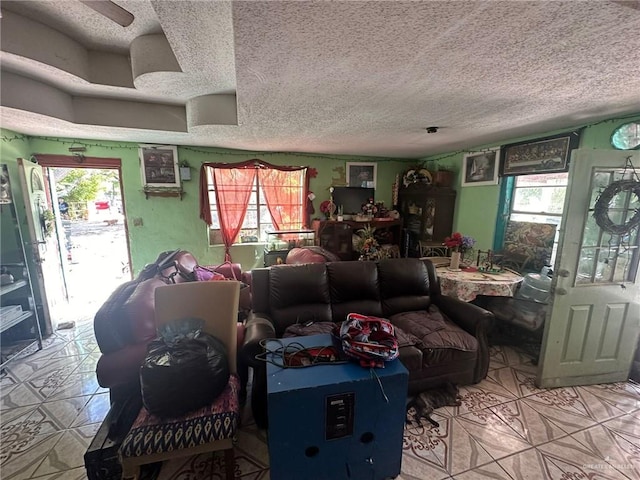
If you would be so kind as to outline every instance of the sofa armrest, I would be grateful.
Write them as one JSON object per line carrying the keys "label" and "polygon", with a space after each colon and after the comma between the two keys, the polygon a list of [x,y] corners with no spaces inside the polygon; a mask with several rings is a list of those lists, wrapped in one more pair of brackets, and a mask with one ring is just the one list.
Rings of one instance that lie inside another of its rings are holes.
{"label": "sofa armrest", "polygon": [[258,354],[262,353],[263,349],[260,343],[264,339],[276,337],[275,329],[271,320],[267,315],[260,313],[250,312],[249,316],[245,324],[245,333],[244,342],[241,349],[241,355],[245,362],[250,366],[254,367],[257,362],[255,358]]}
{"label": "sofa armrest", "polygon": [[437,300],[436,304],[440,309],[449,318],[470,334],[476,336],[477,331],[487,332],[493,322],[493,314],[487,310],[470,303],[467,303],[453,297],[441,295]]}
{"label": "sofa armrest", "polygon": [[147,353],[147,342],[126,345],[118,351],[102,354],[97,363],[96,368],[96,374],[99,385],[104,388],[112,388],[130,384],[134,384],[139,381],[139,374],[140,368],[143,364]]}
{"label": "sofa armrest", "polygon": [[489,363],[489,346],[487,334],[494,321],[494,317],[492,313],[484,309],[473,304],[464,302],[455,298],[442,295],[438,295],[436,304],[447,317],[477,339],[478,343],[478,359],[474,375],[475,382],[478,382],[485,378],[488,371]]}

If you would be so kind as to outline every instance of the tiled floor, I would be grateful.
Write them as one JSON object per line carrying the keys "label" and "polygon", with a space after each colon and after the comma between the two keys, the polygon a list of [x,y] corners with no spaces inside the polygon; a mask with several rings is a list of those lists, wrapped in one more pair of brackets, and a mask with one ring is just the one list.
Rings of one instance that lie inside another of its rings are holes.
{"label": "tiled floor", "polygon": [[640,385],[631,382],[614,384],[540,390],[534,386],[535,368],[529,358],[508,347],[493,347],[491,354],[490,372],[480,384],[459,388],[463,401],[461,407],[445,407],[436,411],[435,417],[441,427],[409,427],[405,429],[403,465],[401,478],[405,480],[454,478],[459,479],[636,479],[640,478]]}
{"label": "tiled floor", "polygon": [[[405,428],[401,480],[456,478],[460,479],[640,479],[640,386],[632,383],[540,390],[533,383],[535,369],[526,357],[507,347],[492,348],[491,367],[487,379],[477,385],[461,388],[462,406],[439,408],[433,416],[441,425]],[[3,480],[40,479],[85,479],[83,455],[108,409],[108,394],[96,384],[94,370],[99,354],[90,324],[84,323],[69,331],[59,331],[45,342],[45,349],[9,363],[1,379],[0,408],[1,417],[0,474]],[[269,479],[266,434],[245,420],[237,450],[236,476],[245,479]],[[160,480],[209,478],[211,471],[214,479],[222,478],[220,456],[205,455],[166,463],[160,475]]]}

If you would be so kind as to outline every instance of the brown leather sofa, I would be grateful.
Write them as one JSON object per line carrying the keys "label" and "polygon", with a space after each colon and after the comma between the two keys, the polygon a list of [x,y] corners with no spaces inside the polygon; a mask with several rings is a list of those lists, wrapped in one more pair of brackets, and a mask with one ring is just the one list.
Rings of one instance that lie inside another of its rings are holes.
{"label": "brown leather sofa", "polygon": [[[96,313],[94,320],[94,330],[97,342],[102,354],[96,366],[96,373],[99,385],[110,390],[111,402],[127,398],[133,395],[140,395],[139,371],[146,355],[147,344],[157,337],[154,314],[154,291],[158,286],[195,280],[193,272],[198,263],[190,252],[178,250],[161,253],[153,264],[147,265],[135,279],[119,286],[109,297]],[[214,268],[223,275],[227,278],[239,280],[250,285],[250,273],[242,272],[240,264],[226,264]],[[246,366],[237,365],[244,390],[248,374]],[[239,329],[239,344],[243,341],[244,328],[242,325]],[[250,298],[245,300],[249,304],[241,306],[246,308],[250,303]]]}
{"label": "brown leather sofa", "polygon": [[[387,318],[395,325],[400,348],[400,359],[409,371],[409,394],[416,393],[449,381],[459,385],[477,383],[486,376],[489,363],[487,332],[493,318],[491,313],[479,307],[441,294],[434,267],[430,261],[411,258],[370,261],[348,261],[276,266],[252,270],[252,310],[246,323],[245,341],[241,353],[246,363],[253,367],[252,407],[255,420],[259,427],[266,427],[266,369],[264,363],[255,357],[262,352],[261,339],[277,338],[293,333],[304,334],[304,326],[312,321],[310,333],[329,330],[317,328],[321,325],[331,328],[335,322],[342,322],[350,312]],[[312,367],[307,374],[313,375]]]}

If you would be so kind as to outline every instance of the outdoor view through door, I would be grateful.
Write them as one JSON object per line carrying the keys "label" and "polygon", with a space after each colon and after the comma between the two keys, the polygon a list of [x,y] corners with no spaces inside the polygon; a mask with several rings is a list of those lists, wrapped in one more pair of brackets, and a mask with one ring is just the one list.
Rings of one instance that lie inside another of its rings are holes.
{"label": "outdoor view through door", "polygon": [[[119,173],[117,169],[71,168],[58,168],[50,167],[50,175],[57,178],[57,196],[64,201],[58,203],[58,209],[56,213],[59,217],[63,235],[65,258],[64,269],[69,295],[69,300],[63,321],[80,323],[92,321],[97,310],[119,285],[131,279],[124,213],[119,180]],[[62,203],[68,203],[68,211],[63,213]]]}
{"label": "outdoor view through door", "polygon": [[251,160],[238,164],[203,164],[202,169],[200,189],[201,217],[210,227],[210,244],[225,244],[225,260],[230,260],[229,247],[235,243],[266,242],[266,233],[271,231],[300,229],[307,225],[307,208],[308,183],[306,167],[289,167],[277,166],[256,160]]}
{"label": "outdoor view through door", "polygon": [[120,159],[114,158],[85,157],[81,163],[73,156],[37,154],[38,164],[44,168],[51,206],[55,219],[54,223],[60,251],[61,271],[56,272],[56,282],[64,281],[67,287],[68,297],[57,313],[57,323],[60,327],[92,321],[96,311],[116,287],[131,279],[130,258],[121,183]]}

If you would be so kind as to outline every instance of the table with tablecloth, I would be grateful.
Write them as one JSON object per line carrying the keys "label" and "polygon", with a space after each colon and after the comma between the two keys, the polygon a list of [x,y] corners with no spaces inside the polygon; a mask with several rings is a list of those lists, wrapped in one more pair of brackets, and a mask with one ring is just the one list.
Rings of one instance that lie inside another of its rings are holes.
{"label": "table with tablecloth", "polygon": [[499,273],[486,273],[478,271],[451,270],[447,267],[441,267],[436,270],[440,281],[441,291],[444,295],[452,296],[466,302],[474,300],[477,295],[508,296],[513,296],[519,284],[523,281],[523,277],[514,272],[506,270]]}

